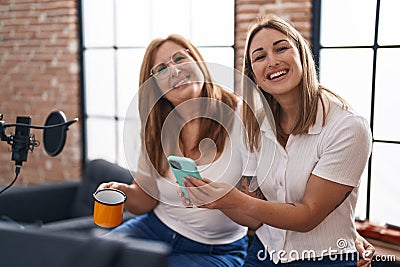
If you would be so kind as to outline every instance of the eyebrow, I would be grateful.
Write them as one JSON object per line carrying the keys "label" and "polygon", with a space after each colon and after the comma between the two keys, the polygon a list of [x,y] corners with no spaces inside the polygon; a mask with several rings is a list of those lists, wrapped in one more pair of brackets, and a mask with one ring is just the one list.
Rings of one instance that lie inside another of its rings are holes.
{"label": "eyebrow", "polygon": [[[285,39],[281,39],[276,41],[273,43],[273,47],[274,46],[282,42],[289,42],[289,41]],[[254,54],[256,52],[263,50],[263,47],[260,47],[258,48],[254,50],[253,50],[252,54]]]}
{"label": "eyebrow", "polygon": [[259,51],[263,50],[263,48],[261,47],[259,48],[258,48],[254,50],[253,50],[252,54],[253,54]]}

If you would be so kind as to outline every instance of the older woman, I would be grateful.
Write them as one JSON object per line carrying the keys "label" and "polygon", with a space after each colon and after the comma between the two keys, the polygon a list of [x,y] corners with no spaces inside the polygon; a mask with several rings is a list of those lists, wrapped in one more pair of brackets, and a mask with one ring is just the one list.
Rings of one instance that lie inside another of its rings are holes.
{"label": "older woman", "polygon": [[166,242],[172,247],[170,261],[171,266],[241,266],[244,262],[247,252],[247,228],[237,224],[220,211],[186,207],[181,202],[175,178],[167,162],[167,156],[172,155],[189,157],[195,160],[201,175],[234,184],[243,176],[242,154],[245,147],[241,151],[239,146],[240,126],[240,110],[241,104],[237,97],[214,83],[199,51],[186,39],[177,35],[171,35],[164,39],[154,39],[147,48],[141,67],[139,97],[139,110],[141,121],[141,153],[135,181],[130,186],[114,182],[102,184],[98,189],[113,188],[123,191],[127,196],[126,209],[134,214],[141,215],[130,220],[113,230],[111,234],[118,234]]}

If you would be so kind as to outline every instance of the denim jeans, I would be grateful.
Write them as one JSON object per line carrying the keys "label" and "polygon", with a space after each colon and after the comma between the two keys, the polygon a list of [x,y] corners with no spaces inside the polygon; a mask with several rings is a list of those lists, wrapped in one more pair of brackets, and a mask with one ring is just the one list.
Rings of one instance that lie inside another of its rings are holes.
{"label": "denim jeans", "polygon": [[109,235],[114,234],[122,235],[126,237],[130,237],[139,238],[164,242],[172,248],[172,253],[169,259],[170,266],[182,266],[186,267],[203,266],[228,266],[226,267],[243,266],[247,253],[247,244],[248,238],[246,236],[232,243],[220,245],[209,245],[194,241],[179,234],[168,227],[152,212],[135,217],[124,223],[110,232]]}
{"label": "denim jeans", "polygon": [[257,267],[261,266],[270,267],[282,267],[280,266],[289,267],[305,267],[324,266],[341,267],[352,266],[356,266],[358,254],[357,252],[348,254],[341,255],[334,255],[317,258],[298,260],[286,263],[280,263],[276,264],[270,259],[269,254],[265,252],[265,248],[257,236],[255,236],[253,241],[249,248],[247,257],[244,266],[247,267]]}

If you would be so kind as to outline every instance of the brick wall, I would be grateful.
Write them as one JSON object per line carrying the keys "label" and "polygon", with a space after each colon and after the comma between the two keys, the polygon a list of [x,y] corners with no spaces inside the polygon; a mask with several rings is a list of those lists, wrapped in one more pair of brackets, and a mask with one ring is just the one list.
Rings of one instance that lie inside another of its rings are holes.
{"label": "brick wall", "polygon": [[[1,0],[0,5],[0,112],[5,115],[4,122],[13,124],[17,115],[31,115],[33,124],[42,125],[49,113],[53,110],[63,110],[69,120],[79,116],[79,81],[77,7],[77,0]],[[45,182],[62,181],[79,179],[81,174],[80,165],[81,158],[80,129],[79,123],[74,123],[68,132],[67,143],[62,153],[54,158],[48,156],[41,145],[28,155],[28,161],[24,163],[18,183],[27,184],[36,184]],[[236,58],[236,68],[241,70],[243,50],[247,30],[250,24],[260,15],[266,13],[272,13],[288,17],[302,33],[306,38],[310,38],[311,22],[311,0],[236,0],[235,36]],[[4,142],[0,142],[0,185],[8,184],[14,176],[14,165],[11,161],[10,146]],[[42,130],[32,130],[38,140],[42,142]],[[7,129],[7,135],[11,129]]]}
{"label": "brick wall", "polygon": [[242,70],[242,58],[244,51],[244,47],[248,28],[260,15],[269,14],[273,14],[285,17],[292,21],[297,30],[301,32],[305,38],[309,40],[311,36],[311,32],[312,0],[236,0],[235,32],[235,46],[236,50],[235,59],[235,68]]}
{"label": "brick wall", "polygon": [[[30,115],[34,125],[43,125],[48,114],[54,110],[61,110],[65,113],[68,120],[79,116],[79,72],[77,31],[78,31],[77,1],[71,0],[1,0],[0,5],[0,113],[4,114],[3,122],[14,123],[17,116]],[[80,123],[74,123],[68,132],[67,141],[62,153],[55,157],[48,156],[44,150],[43,144],[34,149],[33,153],[28,153],[28,161],[23,164],[18,183],[23,184],[36,184],[46,182],[74,180],[80,178],[81,149],[80,144]],[[14,164],[11,160],[11,147],[5,142],[0,142],[0,185],[9,184],[14,175]],[[42,143],[42,130],[34,130],[30,132]],[[5,133],[9,134],[15,128],[7,128]]]}

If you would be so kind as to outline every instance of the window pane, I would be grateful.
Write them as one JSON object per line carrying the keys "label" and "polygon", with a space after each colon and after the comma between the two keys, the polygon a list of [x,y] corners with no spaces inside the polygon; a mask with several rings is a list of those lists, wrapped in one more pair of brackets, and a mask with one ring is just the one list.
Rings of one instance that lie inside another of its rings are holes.
{"label": "window pane", "polygon": [[118,14],[116,17],[116,46],[147,46],[150,38],[150,7],[151,1],[135,0],[116,0],[116,14]]}
{"label": "window pane", "polygon": [[134,96],[137,92],[139,83],[140,66],[146,49],[117,49],[117,82],[118,86],[117,95],[117,101],[118,117],[125,117],[128,107]]}
{"label": "window pane", "polygon": [[190,18],[191,14],[190,9],[190,1],[184,0],[170,0],[166,1],[162,0],[152,0],[152,38],[165,37],[168,35],[173,33],[178,34],[190,39]]}
{"label": "window pane", "polygon": [[95,50],[86,50],[84,54],[85,66],[85,81],[86,111],[89,116],[94,115],[115,116],[115,105],[114,58],[114,51],[111,49],[97,49]]}
{"label": "window pane", "polygon": [[210,62],[220,64],[231,67],[234,65],[234,52],[233,48],[229,47],[200,47],[198,48],[203,57],[206,62]]}
{"label": "window pane", "polygon": [[375,143],[373,148],[372,167],[371,196],[371,200],[370,221],[384,224],[382,223],[387,223],[395,225],[400,225],[400,214],[397,205],[394,203],[400,203],[400,187],[398,184],[398,179],[400,171],[399,159],[400,157],[400,145],[396,144],[389,144]]}
{"label": "window pane", "polygon": [[379,28],[378,41],[379,45],[392,45],[396,44],[396,45],[400,44],[400,35],[398,30],[399,20],[400,0],[386,0],[380,2],[380,9]]}
{"label": "window pane", "polygon": [[203,57],[216,83],[224,87],[224,88],[233,92],[234,90],[234,51],[231,47],[226,48],[220,47],[222,48],[208,48],[202,47],[198,49],[203,56]]}
{"label": "window pane", "polygon": [[87,47],[103,46],[109,47],[113,46],[114,42],[114,30],[113,1],[107,0],[82,0],[83,12],[83,16],[84,46]]}
{"label": "window pane", "polygon": [[111,162],[116,162],[116,156],[115,152],[116,148],[116,136],[115,131],[116,123],[114,118],[109,119],[91,118],[89,117],[86,122],[87,122],[87,143],[88,159],[91,160],[95,159],[100,158],[107,160]]}
{"label": "window pane", "polygon": [[366,219],[366,215],[367,205],[366,206],[367,201],[368,181],[368,168],[367,165],[361,177],[361,182],[359,188],[357,203],[355,211],[355,217],[358,219],[362,220]]}
{"label": "window pane", "polygon": [[[230,0],[193,0],[192,5],[192,40],[195,45],[222,46],[230,46],[234,44],[234,16],[235,12],[234,5],[234,1]],[[204,18],[206,13],[206,19]]]}
{"label": "window pane", "polygon": [[117,133],[118,138],[117,141],[118,145],[117,158],[117,164],[126,168],[128,167],[125,161],[123,145],[123,127],[124,121],[118,120],[117,123],[118,135]]}
{"label": "window pane", "polygon": [[374,132],[374,139],[396,141],[400,141],[400,127],[398,116],[400,112],[400,74],[395,62],[400,62],[400,48],[387,48],[385,49],[379,49],[377,55],[376,89],[375,94]]}
{"label": "window pane", "polygon": [[[135,117],[127,118],[122,122],[121,121],[120,127],[122,127],[122,138],[119,139],[119,163],[122,159],[127,168],[132,170],[137,171],[138,158],[139,158],[141,142],[140,137],[140,129],[141,129],[139,116],[136,115]],[[134,108],[136,112],[130,112],[138,114],[137,107],[137,98],[135,98],[135,107],[130,106],[130,110]]]}
{"label": "window pane", "polygon": [[320,54],[320,77],[321,83],[341,96],[359,113],[369,121],[370,118],[372,83],[372,73],[373,51],[372,49],[321,49]]}
{"label": "window pane", "polygon": [[[376,8],[376,0],[325,0],[321,0],[321,38],[320,42],[322,46],[340,46],[373,45],[374,39],[375,18]],[[360,9],[362,6],[362,12]]]}

